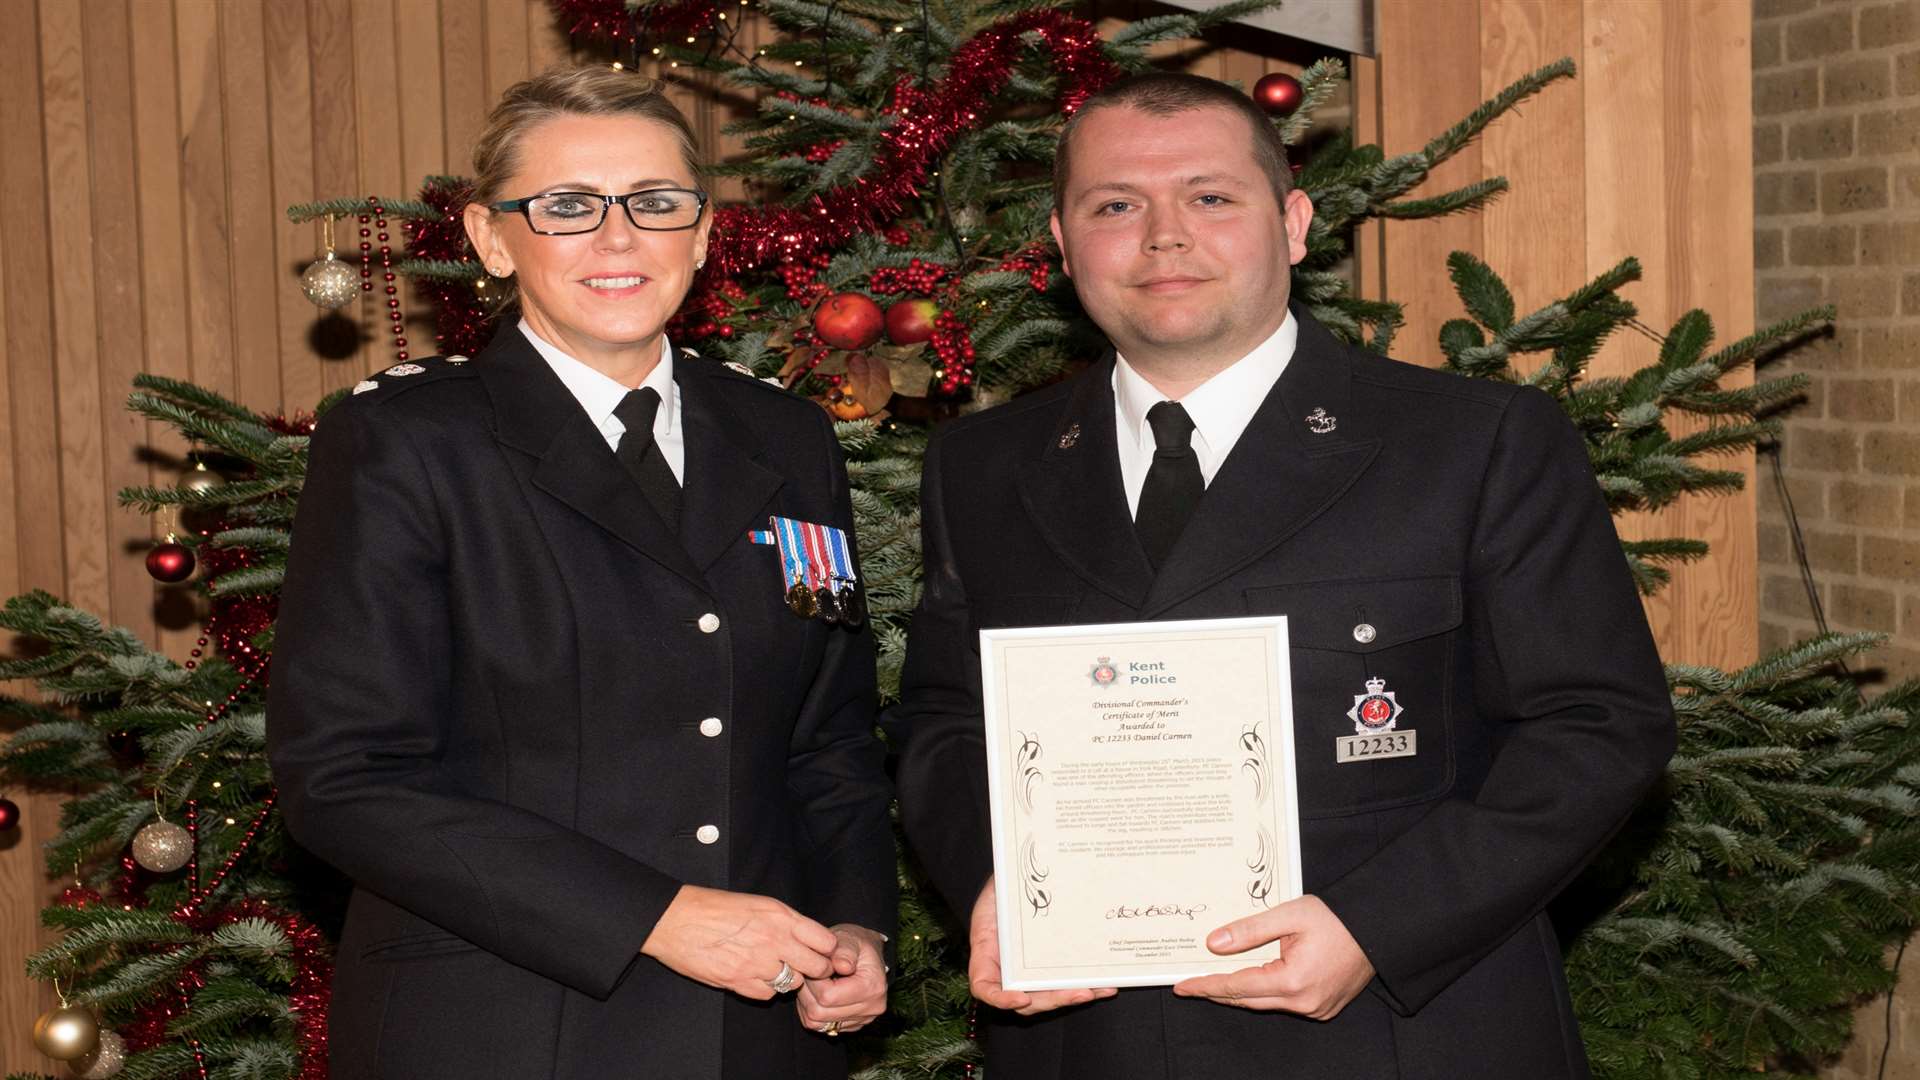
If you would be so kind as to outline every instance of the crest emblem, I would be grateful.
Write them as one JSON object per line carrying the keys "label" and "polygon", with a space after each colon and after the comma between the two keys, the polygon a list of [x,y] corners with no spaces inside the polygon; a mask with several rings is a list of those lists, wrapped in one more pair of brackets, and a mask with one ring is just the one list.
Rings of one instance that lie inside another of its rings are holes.
{"label": "crest emblem", "polygon": [[416,364],[408,363],[403,363],[392,366],[384,371],[385,375],[398,377],[414,375],[426,372],[426,368]]}
{"label": "crest emblem", "polygon": [[1354,704],[1347,714],[1355,723],[1356,733],[1369,734],[1394,730],[1399,716],[1404,712],[1403,707],[1398,704],[1394,693],[1386,690],[1385,680],[1376,676],[1365,680],[1366,693],[1354,696]]}
{"label": "crest emblem", "polygon": [[1323,407],[1315,407],[1305,418],[1309,429],[1315,434],[1328,434],[1336,430],[1337,424],[1337,418],[1327,414]]}
{"label": "crest emblem", "polygon": [[1091,683],[1097,687],[1104,688],[1109,687],[1116,683],[1118,678],[1118,670],[1108,657],[1099,657],[1097,662],[1090,670],[1089,675]]}
{"label": "crest emblem", "polygon": [[379,385],[377,381],[370,379],[361,381],[353,388],[352,393],[357,395],[377,389]]}

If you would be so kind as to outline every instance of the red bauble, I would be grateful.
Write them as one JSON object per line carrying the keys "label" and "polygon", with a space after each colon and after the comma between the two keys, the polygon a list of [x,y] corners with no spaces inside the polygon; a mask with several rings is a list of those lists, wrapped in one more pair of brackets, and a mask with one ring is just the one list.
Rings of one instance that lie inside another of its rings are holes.
{"label": "red bauble", "polygon": [[867,348],[881,337],[884,320],[880,307],[870,298],[858,293],[840,293],[828,298],[816,311],[814,322],[815,331],[820,340],[833,347],[850,350]]}
{"label": "red bauble", "polygon": [[21,813],[18,804],[9,799],[0,798],[0,831],[10,830],[19,824]]}
{"label": "red bauble", "polygon": [[1256,103],[1270,115],[1284,117],[1289,116],[1301,105],[1304,95],[1303,86],[1296,77],[1282,73],[1271,73],[1256,81],[1252,95]]}
{"label": "red bauble", "polygon": [[932,336],[935,321],[940,309],[934,301],[922,298],[897,301],[886,310],[885,325],[888,340],[897,345],[910,345],[926,341]]}
{"label": "red bauble", "polygon": [[146,556],[146,567],[151,576],[160,582],[177,583],[185,580],[192,575],[195,567],[194,555],[190,549],[174,541],[168,541],[156,545]]}

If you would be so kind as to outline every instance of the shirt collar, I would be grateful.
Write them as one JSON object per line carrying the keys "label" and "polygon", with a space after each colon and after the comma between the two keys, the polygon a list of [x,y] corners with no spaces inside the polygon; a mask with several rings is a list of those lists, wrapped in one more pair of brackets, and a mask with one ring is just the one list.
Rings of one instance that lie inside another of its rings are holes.
{"label": "shirt collar", "polygon": [[[545,340],[522,318],[518,327],[587,413],[595,428],[605,430],[616,408],[630,391],[618,381],[572,357]],[[673,377],[673,351],[670,343],[663,338],[661,359],[639,386],[654,388],[661,398],[663,407],[655,419],[656,434],[672,434],[678,419],[677,389]]]}
{"label": "shirt collar", "polygon": [[[1248,354],[1179,399],[1195,425],[1196,433],[1206,446],[1217,451],[1232,448],[1289,363],[1297,344],[1298,324],[1289,311],[1276,331]],[[1124,421],[1122,435],[1130,435],[1140,448],[1151,450],[1155,442],[1146,418],[1149,408],[1168,399],[1116,352],[1114,383],[1116,402]]]}

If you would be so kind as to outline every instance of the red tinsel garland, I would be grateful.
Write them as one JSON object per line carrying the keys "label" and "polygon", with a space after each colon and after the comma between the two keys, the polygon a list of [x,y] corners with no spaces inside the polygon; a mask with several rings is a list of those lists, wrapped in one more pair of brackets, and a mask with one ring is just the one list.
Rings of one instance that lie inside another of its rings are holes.
{"label": "red tinsel garland", "polygon": [[660,33],[698,34],[711,30],[719,7],[711,0],[662,0],[630,9],[626,0],[550,0],[555,11],[570,22],[569,33],[577,36],[604,37],[618,43],[637,39],[647,32]]}

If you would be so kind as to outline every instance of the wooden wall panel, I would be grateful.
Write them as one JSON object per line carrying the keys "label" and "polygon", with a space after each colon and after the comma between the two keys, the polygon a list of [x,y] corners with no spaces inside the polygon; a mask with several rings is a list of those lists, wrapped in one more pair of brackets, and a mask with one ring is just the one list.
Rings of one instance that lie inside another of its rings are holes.
{"label": "wooden wall panel", "polygon": [[[284,206],[324,196],[412,196],[425,174],[468,172],[471,146],[496,95],[514,80],[589,51],[576,49],[544,0],[13,0],[11,33],[0,36],[0,94],[12,116],[0,139],[0,437],[0,595],[44,587],[102,612],[178,657],[191,647],[198,626],[191,588],[155,589],[142,568],[143,543],[165,526],[117,508],[113,493],[130,482],[172,483],[184,444],[123,410],[130,377],[141,370],[196,380],[261,409],[296,411],[392,362],[381,291],[327,318],[300,296],[298,274],[321,251],[317,227],[286,222]],[[1628,251],[1648,262],[1648,281],[1631,293],[1658,326],[1686,304],[1706,305],[1728,333],[1750,323],[1746,0],[1434,0],[1380,4],[1382,56],[1356,62],[1352,94],[1323,112],[1396,151],[1418,145],[1514,76],[1565,53],[1577,56],[1584,72],[1506,120],[1429,182],[1427,190],[1503,171],[1516,189],[1486,214],[1363,230],[1353,266],[1366,292],[1409,301],[1413,317],[1397,352],[1431,361],[1434,328],[1459,310],[1444,276],[1444,254],[1458,247],[1480,253],[1510,278],[1523,306],[1540,304]],[[1751,502],[1700,499],[1645,527],[1710,536],[1723,554],[1683,579],[1661,619],[1667,655],[1726,662],[1751,652],[1753,571],[1725,564],[1752,543]],[[38,846],[55,830],[59,795],[25,798],[26,826],[0,843],[0,972],[14,972],[39,941],[36,911],[60,883],[44,880]],[[1233,28],[1208,40],[1156,46],[1157,60],[1249,85],[1266,71],[1298,71],[1316,49]],[[51,995],[15,974],[0,980],[0,1070],[46,1070],[25,1029]],[[740,141],[719,131],[743,97],[714,105],[706,77],[647,64],[642,69],[669,79],[717,158],[737,153]],[[1109,28],[1157,10],[1142,0],[1103,0],[1089,10]],[[424,313],[409,301],[412,352],[432,351]],[[1616,368],[1651,345],[1623,339],[1602,359]],[[357,256],[358,223],[344,223],[336,241],[344,256]],[[751,52],[768,31],[749,14],[739,43]]]}
{"label": "wooden wall panel", "polygon": [[[1418,196],[1491,175],[1507,175],[1514,188],[1484,213],[1440,222],[1388,222],[1378,262],[1370,264],[1371,238],[1362,235],[1361,284],[1365,294],[1390,296],[1408,305],[1408,321],[1393,351],[1405,359],[1432,362],[1438,325],[1462,311],[1445,272],[1445,255],[1460,249],[1482,257],[1508,280],[1521,310],[1533,310],[1630,254],[1642,260],[1644,277],[1625,291],[1647,326],[1662,332],[1690,307],[1709,311],[1725,343],[1752,328],[1750,0],[1699,0],[1666,5],[1630,0],[1438,0],[1428,4],[1381,4],[1377,62],[1377,91],[1363,78],[1360,100],[1377,93],[1379,120],[1360,108],[1361,129],[1375,125],[1388,155],[1410,151],[1516,77],[1566,54],[1580,66],[1577,81],[1555,84],[1490,130],[1412,194]],[[1657,514],[1631,515],[1620,523],[1628,537],[1685,536],[1709,540],[1712,557],[1675,570],[1673,584],[1647,603],[1648,617],[1667,660],[1736,666],[1757,653],[1755,499],[1750,489],[1737,495],[1689,498]],[[1591,366],[1595,375],[1621,374],[1653,360],[1659,343],[1649,332],[1625,332],[1612,339]],[[1752,475],[1751,455],[1723,463]]]}

